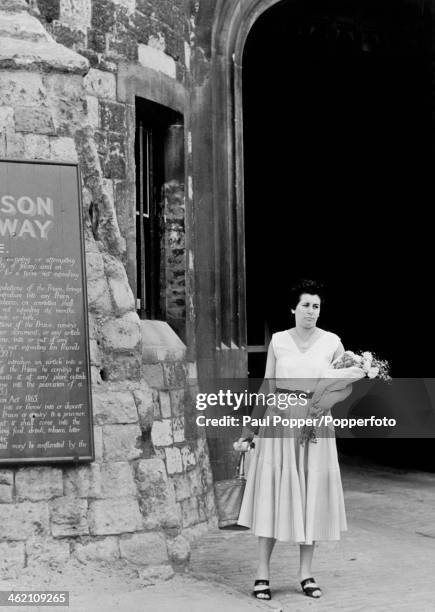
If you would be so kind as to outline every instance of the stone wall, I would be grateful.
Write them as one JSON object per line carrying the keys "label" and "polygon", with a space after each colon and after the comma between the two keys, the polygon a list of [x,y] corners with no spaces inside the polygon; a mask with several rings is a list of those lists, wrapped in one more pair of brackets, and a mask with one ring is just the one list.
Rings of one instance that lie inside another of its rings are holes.
{"label": "stone wall", "polygon": [[187,376],[195,371],[195,364],[186,362],[185,351],[147,353],[146,322],[139,321],[126,269],[131,228],[129,219],[134,205],[134,183],[132,179],[131,138],[132,107],[117,100],[117,67],[119,61],[142,61],[172,74],[171,78],[185,79],[183,2],[155,2],[127,0],[39,0],[29,5],[22,0],[8,0],[0,10],[0,157],[5,158],[57,160],[79,162],[82,176],[84,229],[87,270],[91,362],[94,415],[95,463],[79,466],[45,466],[8,468],[0,471],[0,569],[3,576],[16,574],[22,567],[37,564],[62,565],[72,557],[86,562],[124,559],[142,568],[158,565],[164,575],[185,566],[189,557],[189,541],[217,522],[206,440],[195,429]]}
{"label": "stone wall", "polygon": [[[134,152],[131,143],[135,128],[134,100],[120,100],[117,85],[120,64],[147,68],[176,82],[185,84],[188,79],[188,68],[190,53],[190,20],[183,0],[160,1],[155,0],[36,0],[39,11],[39,17],[47,30],[57,42],[76,51],[89,60],[90,70],[86,79],[86,100],[89,110],[89,119],[95,131],[95,139],[105,185],[113,199],[118,215],[120,232],[127,242],[127,247],[121,258],[126,268],[131,286],[136,287],[136,254],[133,246],[135,231],[135,199]],[[183,252],[181,270],[178,258],[165,267],[168,292],[179,295],[182,278],[187,272]],[[175,329],[180,330],[180,316],[185,317],[185,305],[181,304],[175,315]]]}

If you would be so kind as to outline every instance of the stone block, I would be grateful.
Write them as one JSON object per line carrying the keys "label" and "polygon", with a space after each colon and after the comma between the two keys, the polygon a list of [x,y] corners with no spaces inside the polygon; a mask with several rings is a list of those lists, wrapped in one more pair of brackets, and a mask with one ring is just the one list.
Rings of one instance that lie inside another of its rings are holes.
{"label": "stone block", "polygon": [[135,39],[133,30],[127,13],[124,6],[115,8],[115,15],[116,27],[108,34],[107,39],[108,52],[114,56],[120,56],[124,60],[135,62],[137,58],[137,42]]}
{"label": "stone block", "polygon": [[158,533],[137,533],[128,538],[120,538],[120,549],[121,557],[136,565],[158,565],[168,561],[168,553],[165,539],[163,535]]}
{"label": "stone block", "polygon": [[86,99],[86,94],[83,85],[83,78],[78,75],[48,74],[44,80],[47,91],[47,98],[53,113],[54,124],[58,134],[73,136],[76,130],[82,128],[85,122],[87,106]]}
{"label": "stone block", "polygon": [[88,281],[87,286],[88,305],[90,312],[100,317],[112,315],[112,306],[108,284],[106,278],[104,277],[94,281]]}
{"label": "stone block", "polygon": [[0,470],[0,503],[8,503],[12,502],[13,498],[13,487],[14,475],[12,471],[8,470]]}
{"label": "stone block", "polygon": [[9,71],[0,73],[0,105],[10,106],[14,108],[18,105],[29,106],[40,108],[46,106],[46,91],[43,83],[41,74],[35,72],[21,71]]}
{"label": "stone block", "polygon": [[96,69],[103,68],[105,67],[105,63],[103,55],[106,51],[106,39],[105,32],[101,30],[97,30],[91,27],[88,31],[88,48],[86,51],[82,51],[89,59],[91,66]]}
{"label": "stone block", "polygon": [[86,274],[88,283],[94,281],[98,280],[105,277],[104,262],[103,258],[100,252],[96,251],[86,252]]}
{"label": "stone block", "polygon": [[165,384],[163,374],[163,365],[159,363],[154,364],[148,364],[142,366],[142,376],[150,386],[157,389],[161,389],[165,388]]}
{"label": "stone block", "polygon": [[95,457],[95,461],[100,462],[103,460],[103,432],[102,427],[94,426],[94,443]]}
{"label": "stone block", "polygon": [[90,361],[91,365],[97,366],[97,367],[101,366],[102,360],[102,356],[97,341],[94,339],[90,338],[89,341],[89,345]]}
{"label": "stone block", "polygon": [[[107,179],[103,178],[103,187],[108,195],[112,206],[113,205],[114,199],[114,183],[116,182],[111,179]],[[107,253],[104,253],[104,261],[110,260],[116,262],[116,265],[120,265],[125,270],[121,262],[116,258],[111,256],[109,257]],[[105,270],[106,274],[108,273],[108,269],[111,273],[111,269],[106,267]],[[128,278],[127,281],[128,283]]]}
{"label": "stone block", "polygon": [[114,74],[91,68],[84,79],[84,83],[87,94],[96,96],[103,99],[107,99],[116,100],[116,78]]}
{"label": "stone block", "polygon": [[139,318],[135,312],[130,312],[118,319],[114,319],[103,324],[101,332],[102,341],[105,349],[109,351],[129,353],[135,352],[139,349],[141,340]]}
{"label": "stone block", "polygon": [[125,134],[120,134],[109,132],[107,137],[108,147],[107,158],[104,164],[103,171],[105,177],[115,179],[124,179],[126,176],[126,161],[125,138]]}
{"label": "stone block", "polygon": [[14,129],[14,109],[11,107],[0,107],[0,132],[8,128]]}
{"label": "stone block", "polygon": [[175,501],[175,495],[173,483],[168,479],[164,463],[159,457],[154,457],[150,459],[145,459],[139,462],[136,467],[136,479],[142,513],[144,517],[144,527],[150,530],[160,527],[165,529],[172,528],[178,528],[180,524],[179,516]]}
{"label": "stone block", "polygon": [[160,410],[163,418],[170,418],[172,414],[171,411],[171,400],[169,392],[165,391],[159,391]]}
{"label": "stone block", "polygon": [[117,317],[135,309],[135,300],[131,289],[126,280],[128,279],[122,280],[110,277],[108,282],[111,295]]}
{"label": "stone block", "polygon": [[27,467],[18,470],[15,477],[16,495],[18,501],[28,500],[33,501],[47,500],[59,496],[63,496],[63,489],[62,470],[57,468],[47,467]]}
{"label": "stone block", "polygon": [[87,40],[86,33],[86,29],[84,25],[77,25],[61,23],[58,21],[53,21],[51,24],[47,25],[47,29],[52,35],[59,45],[60,44],[71,49],[82,49],[86,46]]}
{"label": "stone block", "polygon": [[197,496],[202,494],[206,492],[207,488],[207,483],[202,480],[200,468],[199,470],[197,466],[195,469],[190,470],[187,474],[189,481],[189,486],[192,496]]}
{"label": "stone block", "polygon": [[196,362],[188,362],[187,364],[188,372],[187,376],[188,376],[189,381],[193,383],[193,384],[197,384],[198,378],[197,366]]}
{"label": "stone block", "polygon": [[54,20],[58,20],[60,15],[59,0],[51,0],[44,2],[38,2],[38,8],[43,19],[50,23]]}
{"label": "stone block", "polygon": [[211,489],[205,494],[206,507],[207,519],[209,524],[213,525],[217,527],[218,523],[216,504],[215,496],[213,491],[215,490]]}
{"label": "stone block", "polygon": [[26,540],[34,534],[41,534],[48,533],[49,525],[49,518],[47,502],[26,502],[17,504],[0,504],[0,540]]}
{"label": "stone block", "polygon": [[53,569],[58,569],[65,565],[69,560],[70,556],[70,547],[69,542],[44,539],[38,537],[34,537],[27,541],[25,545],[27,564],[28,567],[42,568],[40,566],[47,566]]}
{"label": "stone block", "polygon": [[138,425],[105,425],[103,428],[103,455],[104,461],[129,461],[141,457],[143,451],[139,448],[141,441],[141,431]]}
{"label": "stone block", "polygon": [[138,417],[135,401],[132,393],[128,391],[106,391],[102,390],[93,392],[93,416],[95,425],[120,424],[137,423]]}
{"label": "stone block", "polygon": [[93,30],[106,32],[114,27],[116,20],[116,7],[112,0],[93,0],[92,4],[91,25]]}
{"label": "stone block", "polygon": [[115,462],[113,463],[105,463],[101,465],[102,496],[105,498],[134,497],[137,492],[136,485],[133,478],[132,468],[128,462]]}
{"label": "stone block", "polygon": [[166,463],[168,475],[169,474],[181,473],[183,470],[183,464],[180,451],[177,447],[170,447],[165,449]]}
{"label": "stone block", "polygon": [[125,106],[124,104],[107,101],[101,101],[99,107],[99,118],[101,129],[120,133],[124,133],[126,128],[126,117]]}
{"label": "stone block", "polygon": [[[135,302],[133,294],[129,284],[125,268],[120,261],[106,254],[104,257],[105,272],[107,276],[112,299],[115,309],[116,315],[121,316],[130,311],[135,311]],[[111,199],[113,202],[113,181],[108,179],[104,180],[105,185],[109,183],[111,187],[110,194]]]}
{"label": "stone block", "polygon": [[0,579],[14,578],[18,577],[24,567],[25,559],[25,547],[23,542],[2,542],[0,545]]}
{"label": "stone block", "polygon": [[97,315],[106,316],[112,312],[112,306],[108,284],[105,276],[103,259],[100,253],[96,252],[88,252],[86,256],[87,282],[87,289],[89,309]]}
{"label": "stone block", "polygon": [[187,563],[189,561],[191,549],[188,540],[181,535],[179,535],[172,539],[167,539],[167,546],[170,559],[172,562],[178,565]]}
{"label": "stone block", "polygon": [[103,562],[110,563],[119,558],[120,554],[118,537],[109,536],[103,539],[86,541],[86,538],[82,538],[81,541],[74,542],[72,546],[72,553],[74,557],[78,559],[81,563],[86,564],[90,562]]}
{"label": "stone block", "polygon": [[50,502],[50,518],[51,532],[54,537],[85,535],[89,533],[89,529],[87,519],[87,501],[83,499],[77,499],[73,497],[61,497]]}
{"label": "stone block", "polygon": [[137,531],[143,528],[143,522],[137,499],[133,498],[109,499],[91,501],[88,517],[91,535],[113,535]]}
{"label": "stone block", "polygon": [[197,497],[198,507],[198,511],[199,521],[202,522],[207,521],[208,519],[206,504],[205,498],[203,496],[199,496]]}
{"label": "stone block", "polygon": [[87,119],[88,123],[93,127],[97,129],[100,127],[99,120],[99,102],[97,96],[86,96]]}
{"label": "stone block", "polygon": [[93,462],[92,464],[73,467],[64,468],[64,491],[66,496],[82,498],[97,498],[102,496],[101,481],[100,465]]}
{"label": "stone block", "polygon": [[74,25],[89,26],[91,25],[91,0],[60,0],[60,4],[59,8],[60,14],[60,21]]}
{"label": "stone block", "polygon": [[50,141],[51,158],[53,161],[68,162],[76,163],[78,160],[77,150],[76,149],[74,139],[69,137],[59,137],[55,138],[51,138]]}
{"label": "stone block", "polygon": [[138,389],[133,390],[133,396],[135,401],[139,419],[140,426],[143,431],[147,431],[151,430],[155,416],[155,408],[157,404],[157,392],[149,387],[145,383]]}
{"label": "stone block", "polygon": [[184,416],[186,394],[186,390],[184,389],[172,390],[171,389],[170,393],[172,413],[174,417],[179,416]]}
{"label": "stone block", "polygon": [[50,142],[48,136],[37,135],[33,134],[26,134],[24,137],[24,152],[25,156],[29,159],[50,159]]}
{"label": "stone block", "polygon": [[184,474],[178,474],[174,475],[171,479],[174,485],[175,491],[176,501],[178,502],[186,499],[190,497],[192,493],[191,492],[191,482],[188,474],[182,473]]}
{"label": "stone block", "polygon": [[15,126],[17,131],[38,134],[54,134],[55,130],[51,113],[48,108],[41,108],[21,106],[17,106],[14,111],[15,121]]}
{"label": "stone block", "polygon": [[102,383],[101,372],[99,367],[97,367],[93,364],[91,364],[91,380],[92,386],[97,386]]}
{"label": "stone block", "polygon": [[128,15],[129,14],[133,13],[136,7],[136,0],[112,0],[115,5],[118,5],[124,7],[127,11]]}
{"label": "stone block", "polygon": [[172,424],[170,419],[166,419],[161,421],[154,421],[153,426],[151,432],[151,436],[152,442],[154,446],[171,446],[173,443]]}
{"label": "stone block", "polygon": [[179,502],[181,509],[182,524],[183,528],[192,526],[200,521],[197,498],[193,497]]}
{"label": "stone block", "polygon": [[0,132],[0,155],[10,158],[17,159],[24,157],[24,137],[22,134],[16,133],[10,128],[6,128],[3,132]]}
{"label": "stone block", "polygon": [[140,358],[139,354],[130,355],[121,353],[106,354],[104,361],[104,368],[107,378],[104,380],[113,381],[126,381],[124,380],[136,381],[140,381]]}
{"label": "stone block", "polygon": [[181,448],[181,453],[184,470],[186,470],[190,468],[191,467],[196,465],[196,458],[194,453],[189,444]]}
{"label": "stone block", "polygon": [[174,418],[172,424],[174,443],[181,443],[185,441],[185,431],[184,416],[179,416]]}

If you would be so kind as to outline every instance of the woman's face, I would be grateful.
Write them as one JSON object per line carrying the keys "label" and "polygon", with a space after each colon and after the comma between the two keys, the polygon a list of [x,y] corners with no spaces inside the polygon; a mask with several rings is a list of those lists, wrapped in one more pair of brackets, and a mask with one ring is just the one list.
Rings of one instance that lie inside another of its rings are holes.
{"label": "woman's face", "polygon": [[295,310],[291,310],[295,317],[295,321],[296,325],[306,328],[312,328],[316,326],[316,323],[320,313],[320,309],[321,301],[319,296],[304,293],[300,297],[299,302]]}

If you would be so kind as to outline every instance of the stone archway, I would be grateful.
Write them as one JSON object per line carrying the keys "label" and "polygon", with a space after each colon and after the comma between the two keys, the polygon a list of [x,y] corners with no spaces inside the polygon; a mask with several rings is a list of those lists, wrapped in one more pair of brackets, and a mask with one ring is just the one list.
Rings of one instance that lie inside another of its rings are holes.
{"label": "stone archway", "polygon": [[215,217],[216,254],[215,279],[216,318],[217,374],[223,376],[243,376],[247,374],[244,233],[243,143],[242,78],[242,62],[244,46],[248,35],[256,20],[267,10],[282,0],[247,0],[236,3],[226,0],[218,0],[213,25],[211,52],[212,105],[213,115],[213,194]]}
{"label": "stone archway", "polygon": [[[224,245],[225,253],[216,292],[225,297],[218,306],[218,315],[222,321],[221,336],[241,347],[246,346],[246,313],[244,307],[246,296],[244,272],[246,262],[243,247],[245,220],[244,214],[243,123],[242,92],[242,60],[246,41],[251,31],[262,15],[275,6],[285,2],[241,2],[237,7],[223,1],[218,4],[213,35],[212,59],[213,73],[212,77],[214,120],[214,188],[216,220],[220,245]],[[356,334],[356,327],[338,320],[346,335],[344,341],[353,346],[368,346],[394,362],[401,376],[406,376],[410,367],[400,355],[401,351],[394,334],[388,335],[384,325],[360,324]],[[384,282],[380,276],[369,284],[373,295],[384,295],[386,303],[396,296],[400,299],[402,284],[414,283],[416,278],[424,285],[424,276],[422,272],[426,258],[418,258],[409,253],[411,273],[405,271],[403,253],[392,236],[388,236],[392,244],[393,260],[390,265],[388,282]],[[413,210],[407,213],[410,228],[409,235],[421,236],[425,232],[424,223],[417,224],[419,206],[422,213],[422,202],[418,196],[407,201],[413,201]],[[379,224],[375,232],[381,235],[373,251],[381,254],[380,261],[390,261],[384,249],[377,249],[378,245],[384,242],[382,235],[388,235],[388,226]],[[410,43],[419,26],[415,17],[416,26],[406,23],[409,33],[400,32],[397,39]],[[413,2],[400,2],[397,8],[412,8],[421,12],[423,22],[424,3],[419,7]],[[408,246],[405,222],[398,220],[399,233],[404,238],[403,244]],[[359,321],[371,321],[370,306],[367,300],[366,311],[359,317]],[[423,244],[430,241],[417,239],[416,252],[423,253]],[[399,193],[399,189],[393,186],[390,192],[392,202]],[[361,290],[354,289],[354,295],[362,304]],[[358,242],[355,234],[347,236],[349,243]],[[408,114],[397,124],[402,127],[407,120]],[[396,20],[396,13],[390,13],[390,23]],[[240,355],[238,362],[242,371],[243,361]],[[370,241],[370,234],[366,233],[365,243]],[[407,157],[407,171],[412,165]],[[414,117],[418,116],[418,109],[414,108]],[[406,173],[399,173],[401,182]],[[367,198],[365,202],[370,204],[375,201]],[[423,353],[424,348],[421,344],[418,352]],[[397,98],[395,107],[400,106]],[[402,283],[399,277],[403,272]],[[383,343],[377,347],[376,342]],[[373,142],[379,143],[376,137]]]}

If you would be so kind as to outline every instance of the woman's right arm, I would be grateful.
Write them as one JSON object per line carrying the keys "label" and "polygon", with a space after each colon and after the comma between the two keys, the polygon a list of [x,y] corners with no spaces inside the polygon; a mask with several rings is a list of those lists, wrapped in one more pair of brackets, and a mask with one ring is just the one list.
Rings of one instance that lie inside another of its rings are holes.
{"label": "woman's right arm", "polygon": [[[275,378],[276,372],[276,359],[271,339],[268,348],[265,373],[263,381],[257,393],[259,398],[265,398],[270,393],[274,393],[276,386]],[[266,403],[260,399],[257,399],[256,403],[250,415],[252,419],[259,419],[263,417],[267,407]],[[252,439],[254,435],[258,432],[258,428],[247,426],[242,428],[242,437],[246,439]]]}

